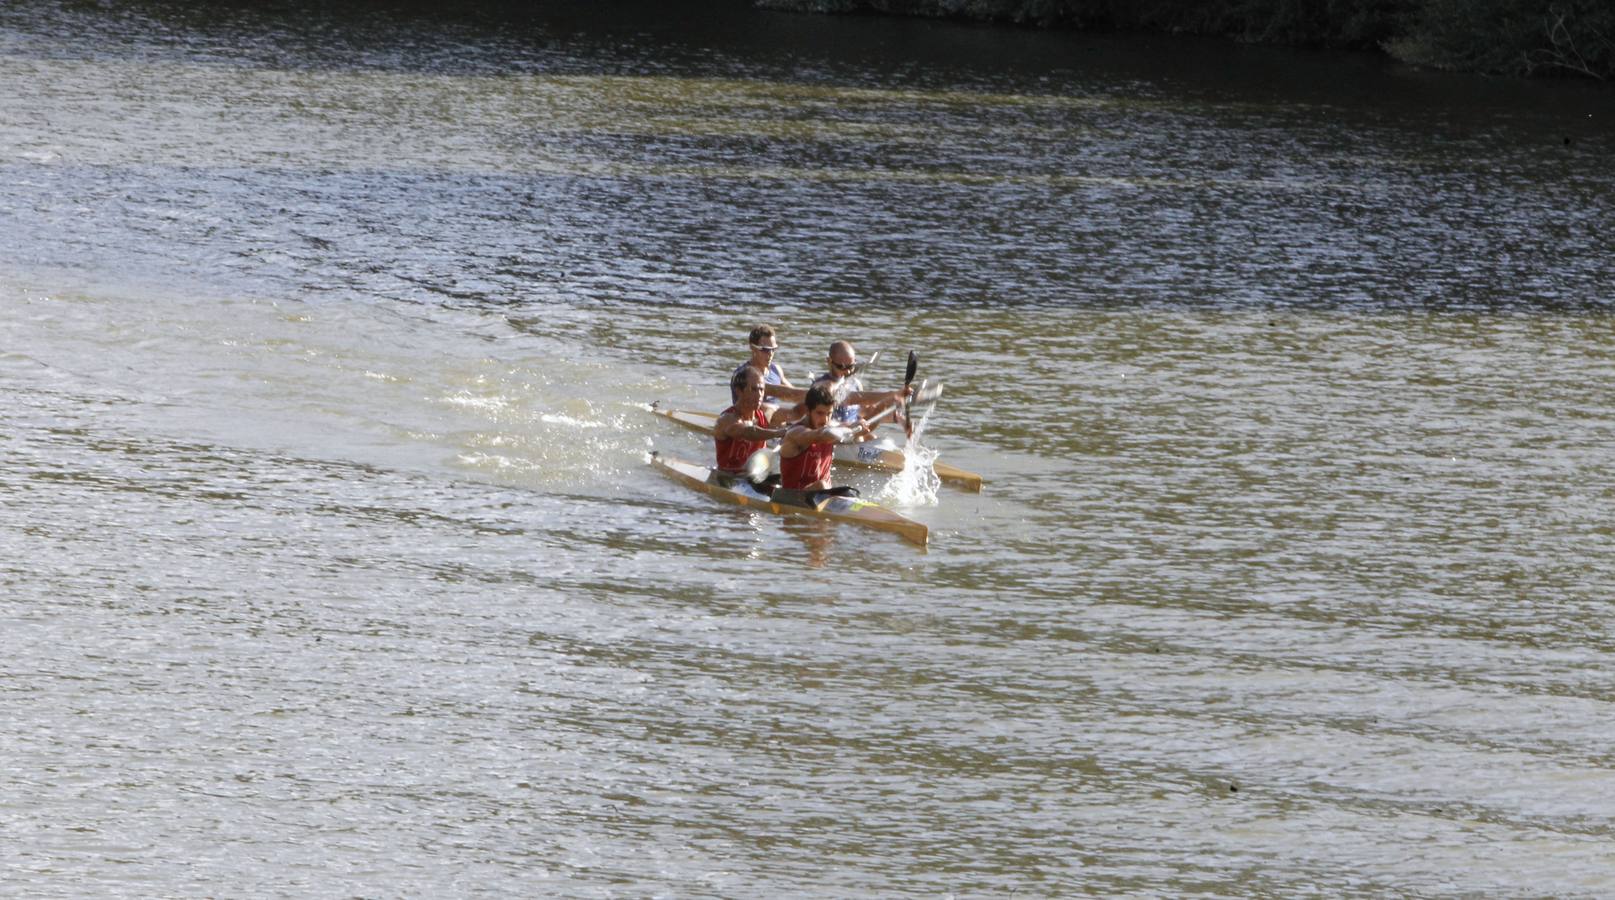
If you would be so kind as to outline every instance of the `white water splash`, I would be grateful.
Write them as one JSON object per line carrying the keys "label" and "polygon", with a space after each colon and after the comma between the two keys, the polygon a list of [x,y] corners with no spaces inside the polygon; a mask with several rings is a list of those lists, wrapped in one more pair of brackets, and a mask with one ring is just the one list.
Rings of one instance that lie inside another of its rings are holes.
{"label": "white water splash", "polygon": [[515,457],[501,454],[492,454],[475,451],[468,451],[456,455],[456,461],[466,467],[487,472],[514,472],[525,473],[544,472],[544,467],[540,461]]}
{"label": "white water splash", "polygon": [[922,446],[921,441],[929,413],[928,409],[916,422],[913,433],[904,447],[905,461],[904,468],[887,482],[875,499],[879,504],[904,507],[937,505],[941,482],[933,467],[938,451]]}
{"label": "white water splash", "polygon": [[595,429],[612,427],[612,424],[605,421],[587,420],[563,414],[544,413],[538,416],[538,421],[546,424],[563,426],[576,429]]}
{"label": "white water splash", "polygon": [[442,396],[439,401],[450,405],[482,411],[496,416],[510,407],[512,402],[507,398],[502,396],[479,396],[464,389],[453,394]]}

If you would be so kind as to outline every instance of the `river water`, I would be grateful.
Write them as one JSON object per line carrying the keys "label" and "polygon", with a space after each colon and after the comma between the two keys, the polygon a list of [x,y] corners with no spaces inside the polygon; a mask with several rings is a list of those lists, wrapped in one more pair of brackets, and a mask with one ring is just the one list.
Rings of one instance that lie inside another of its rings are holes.
{"label": "river water", "polygon": [[[1615,98],[1605,86],[1500,82],[1420,72],[1365,58],[1162,38],[1033,33],[937,23],[629,3],[438,9],[23,1],[0,11],[0,890],[28,896],[781,896],[1608,894],[1615,892],[1615,398]],[[752,323],[776,323],[787,373],[802,381],[837,337],[883,354],[870,380],[895,384],[907,349],[947,391],[925,425],[926,446],[987,480],[983,492],[896,490],[884,476],[840,476],[931,526],[928,551],[881,533],[726,508],[656,474],[648,451],[704,459],[709,444],[645,412],[647,402],[716,410]]]}

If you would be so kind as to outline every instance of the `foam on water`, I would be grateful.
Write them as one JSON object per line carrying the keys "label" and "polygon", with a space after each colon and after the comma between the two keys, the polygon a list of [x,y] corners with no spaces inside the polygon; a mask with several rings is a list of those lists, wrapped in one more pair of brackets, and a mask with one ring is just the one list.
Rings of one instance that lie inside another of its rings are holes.
{"label": "foam on water", "polygon": [[[200,440],[383,466],[461,471],[527,487],[564,483],[574,492],[609,494],[618,490],[620,473],[634,469],[652,422],[612,411],[651,388],[632,366],[603,367],[579,349],[563,355],[547,336],[512,331],[502,317],[473,310],[402,311],[381,306],[210,296],[203,291],[167,291],[142,283],[78,292],[23,294],[1,331],[7,346],[35,348],[51,369],[89,389],[107,390],[144,409],[145,425]],[[16,299],[23,287],[0,280],[0,294]],[[592,382],[594,397],[579,397],[576,384]]]}
{"label": "foam on water", "polygon": [[902,507],[937,506],[940,479],[933,468],[939,451],[923,446],[921,441],[929,415],[928,409],[915,422],[914,432],[904,447],[905,467],[885,484],[875,500],[885,505]]}

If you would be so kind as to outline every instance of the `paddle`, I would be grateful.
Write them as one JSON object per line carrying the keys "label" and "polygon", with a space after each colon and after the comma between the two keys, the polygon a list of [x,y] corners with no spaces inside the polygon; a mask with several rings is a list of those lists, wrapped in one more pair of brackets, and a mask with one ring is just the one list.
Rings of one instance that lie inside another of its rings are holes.
{"label": "paddle", "polygon": [[933,403],[941,396],[944,387],[942,383],[932,385],[927,382],[922,381],[921,385],[915,392],[910,401],[910,406],[920,406]]}
{"label": "paddle", "polygon": [[[912,382],[917,371],[918,359],[915,351],[910,350],[908,357],[904,383],[905,392]],[[913,436],[913,426],[909,414],[911,402],[906,396],[903,402],[903,424],[907,438],[911,440]]]}
{"label": "paddle", "polygon": [[751,454],[746,461],[744,473],[748,481],[755,485],[760,484],[768,478],[772,470],[773,462],[772,452],[768,447],[763,447]]}
{"label": "paddle", "polygon": [[[933,403],[942,395],[944,387],[941,383],[933,385],[923,381],[909,402],[910,406],[925,406]],[[855,431],[852,426],[842,425],[830,426],[830,431],[837,436],[840,443],[847,443]],[[899,408],[895,405],[863,422],[871,429],[882,420],[897,412]]]}
{"label": "paddle", "polygon": [[[831,425],[828,430],[837,437],[837,443],[846,443],[850,441],[856,430],[853,426],[843,425]],[[890,415],[896,411],[897,407],[893,406],[863,423],[871,428],[882,419]]]}

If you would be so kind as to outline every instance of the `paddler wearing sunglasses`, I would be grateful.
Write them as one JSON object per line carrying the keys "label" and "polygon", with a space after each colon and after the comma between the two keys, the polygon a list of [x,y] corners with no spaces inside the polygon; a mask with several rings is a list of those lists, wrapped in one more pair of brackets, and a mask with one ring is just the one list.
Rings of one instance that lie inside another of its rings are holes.
{"label": "paddler wearing sunglasses", "polygon": [[888,392],[866,391],[855,375],[859,367],[854,347],[848,341],[837,341],[831,343],[827,357],[828,370],[815,378],[813,385],[824,385],[835,403],[831,418],[836,424],[855,425],[861,420],[875,420],[887,410],[901,403],[906,391],[911,392],[911,387]]}
{"label": "paddler wearing sunglasses", "polygon": [[804,389],[794,387],[785,376],[783,370],[775,361],[778,345],[776,331],[771,325],[763,324],[753,328],[748,337],[750,357],[732,373],[731,380],[738,378],[740,370],[749,367],[761,372],[765,394],[763,405],[774,406],[782,403],[799,404],[805,394]]}

